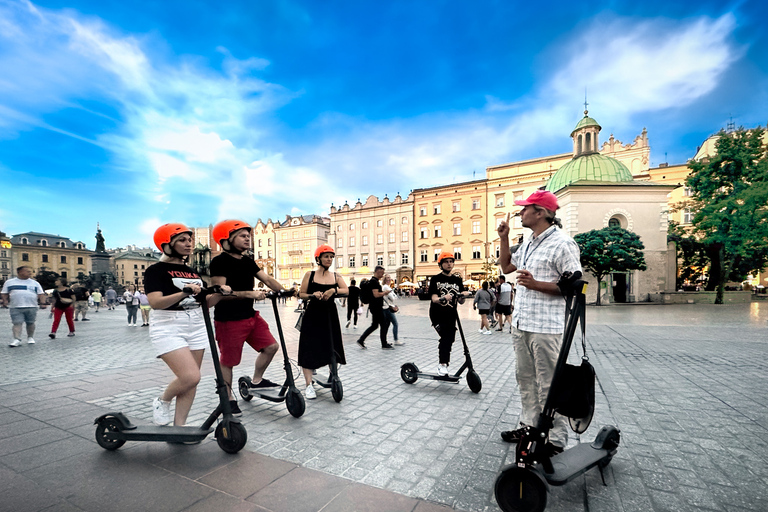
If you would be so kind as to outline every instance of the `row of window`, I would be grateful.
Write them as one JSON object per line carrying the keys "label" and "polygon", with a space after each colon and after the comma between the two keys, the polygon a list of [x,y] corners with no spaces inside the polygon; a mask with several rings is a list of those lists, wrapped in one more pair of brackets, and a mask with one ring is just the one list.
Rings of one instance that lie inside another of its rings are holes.
{"label": "row of window", "polygon": [[[482,253],[482,246],[476,245],[472,247],[472,259],[479,259],[483,258]],[[453,250],[455,260],[462,260],[462,247],[454,247]],[[420,250],[420,262],[425,263],[429,262],[428,255],[428,250]],[[442,249],[434,249],[433,260],[431,260],[436,262]],[[500,256],[500,246],[496,245],[494,250],[496,259]]]}
{"label": "row of window", "polygon": [[[388,253],[388,266],[392,267],[396,265],[397,259],[395,253]],[[356,268],[357,263],[355,254],[348,257],[348,268]],[[409,265],[409,257],[407,253],[401,253],[400,265]],[[369,266],[369,255],[361,255],[361,266],[365,267]],[[337,256],[336,261],[336,268],[342,268],[344,265],[344,256]],[[376,265],[384,266],[384,255],[380,254],[376,256]]]}
{"label": "row of window", "polygon": [[[305,229],[303,233],[305,238],[311,238],[313,237],[312,233],[312,229]],[[299,238],[300,230],[296,229],[290,232],[292,233],[291,238],[295,239]],[[281,234],[281,240],[288,240],[288,231],[283,231]],[[271,240],[268,239],[268,245],[272,246],[271,245]],[[327,237],[327,233],[325,233],[324,236]],[[261,246],[260,242],[258,246]]]}
{"label": "row of window", "polygon": [[[21,261],[30,262],[29,253],[21,253]],[[44,264],[49,262],[49,255],[45,254],[41,254],[41,260]],[[63,254],[60,258],[60,263],[65,264],[67,263],[67,256]],[[77,265],[84,265],[84,257],[77,257]]]}
{"label": "row of window", "polygon": [[[505,206],[505,194],[496,194],[495,199],[495,207],[499,208]],[[481,210],[481,198],[471,199],[471,210]],[[432,211],[433,215],[441,215],[441,203],[432,204]],[[461,201],[452,201],[452,212],[461,212]],[[419,213],[421,217],[427,216],[428,206],[419,206]],[[514,192],[514,200],[519,200],[523,198],[523,192]]]}
{"label": "row of window", "polygon": [[[355,223],[351,223],[347,226],[349,231],[354,231],[356,228]],[[408,224],[408,217],[404,215],[401,219],[401,224]],[[368,229],[368,222],[364,220],[361,224],[361,229]],[[391,226],[395,226],[396,222],[394,218],[390,218],[387,223]],[[376,227],[383,227],[383,219],[376,220]],[[340,223],[337,227],[337,231],[343,231],[343,227]]]}
{"label": "row of window", "polygon": [[[376,244],[381,246],[384,242],[384,235],[379,233],[376,237]],[[389,243],[396,243],[396,233],[388,233],[388,239]],[[369,244],[367,235],[363,235],[361,238],[361,246],[368,246]],[[408,232],[401,232],[401,242],[408,242],[409,238],[408,236]],[[356,247],[356,237],[349,237],[348,242],[350,247]],[[337,247],[340,248],[344,247],[344,243],[343,238],[339,237],[337,240]]]}
{"label": "row of window", "polygon": [[[45,239],[41,239],[37,241],[37,245],[45,247],[49,246],[49,242]],[[65,248],[67,247],[65,241],[60,241],[55,244],[56,247]],[[29,240],[24,236],[21,240],[21,245],[29,245]],[[77,243],[73,245],[77,249],[83,249],[85,248],[82,243]]]}

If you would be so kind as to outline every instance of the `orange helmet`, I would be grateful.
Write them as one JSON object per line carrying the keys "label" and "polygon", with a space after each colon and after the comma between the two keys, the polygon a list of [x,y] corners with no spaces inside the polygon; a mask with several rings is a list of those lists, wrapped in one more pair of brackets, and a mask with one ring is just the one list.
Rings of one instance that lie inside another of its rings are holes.
{"label": "orange helmet", "polygon": [[325,253],[330,253],[334,255],[335,255],[335,251],[334,250],[330,245],[324,244],[320,246],[315,250],[314,256],[316,260],[317,261],[322,254]]}
{"label": "orange helmet", "polygon": [[455,255],[451,252],[444,250],[439,254],[438,259],[438,265],[441,267],[443,260],[448,259],[453,259],[455,262]]}
{"label": "orange helmet", "polygon": [[235,232],[242,229],[247,229],[251,232],[251,226],[245,222],[237,220],[225,220],[216,224],[213,229],[212,234],[215,242],[219,243],[225,251],[230,251],[230,237]]}
{"label": "orange helmet", "polygon": [[158,249],[166,255],[171,256],[173,250],[169,247],[173,237],[183,233],[189,233],[191,236],[194,232],[184,224],[176,223],[169,223],[161,226],[154,232],[154,242]]}

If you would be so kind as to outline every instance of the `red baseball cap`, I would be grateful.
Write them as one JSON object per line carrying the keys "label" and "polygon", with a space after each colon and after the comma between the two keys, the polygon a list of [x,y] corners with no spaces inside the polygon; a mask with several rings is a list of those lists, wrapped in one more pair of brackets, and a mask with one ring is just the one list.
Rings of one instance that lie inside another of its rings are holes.
{"label": "red baseball cap", "polygon": [[537,205],[554,212],[559,208],[556,196],[552,192],[540,190],[535,190],[527,199],[514,201],[516,205],[520,206],[533,205],[531,204]]}

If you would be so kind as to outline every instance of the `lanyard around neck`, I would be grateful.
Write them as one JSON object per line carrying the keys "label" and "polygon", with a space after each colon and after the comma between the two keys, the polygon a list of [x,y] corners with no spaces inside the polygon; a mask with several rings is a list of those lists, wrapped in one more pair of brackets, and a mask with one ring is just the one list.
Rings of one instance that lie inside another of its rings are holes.
{"label": "lanyard around neck", "polygon": [[[553,233],[555,228],[553,225],[551,228],[549,228],[545,235],[536,238],[529,241],[525,248],[525,251],[521,260],[521,264],[520,269],[526,269],[525,263],[529,260],[530,255],[543,243],[543,241]],[[537,244],[534,246],[534,242]]]}

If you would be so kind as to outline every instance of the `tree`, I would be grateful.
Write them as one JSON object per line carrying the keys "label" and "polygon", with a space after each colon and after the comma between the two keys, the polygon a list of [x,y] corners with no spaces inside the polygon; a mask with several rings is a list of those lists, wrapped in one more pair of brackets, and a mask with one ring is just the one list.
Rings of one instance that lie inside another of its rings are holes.
{"label": "tree", "polygon": [[705,246],[710,257],[710,289],[716,285],[716,304],[722,304],[725,285],[730,278],[742,279],[750,271],[763,269],[768,261],[768,149],[763,141],[765,130],[759,127],[752,130],[741,129],[729,134],[721,131],[715,145],[716,154],[708,159],[690,162],[691,173],[686,180],[686,185],[691,188],[692,198],[687,205],[693,213],[693,235]]}
{"label": "tree", "polygon": [[598,283],[597,298],[597,305],[600,306],[600,284],[604,276],[614,272],[625,272],[633,270],[646,270],[646,265],[643,253],[644,246],[639,236],[634,233],[619,227],[608,227],[598,230],[593,230],[575,235],[574,239],[579,247],[581,254],[581,264],[584,269],[594,275]]}
{"label": "tree", "polygon": [[45,290],[51,289],[55,287],[55,280],[61,276],[58,273],[44,269],[41,269],[35,277],[35,279],[41,286]]}

